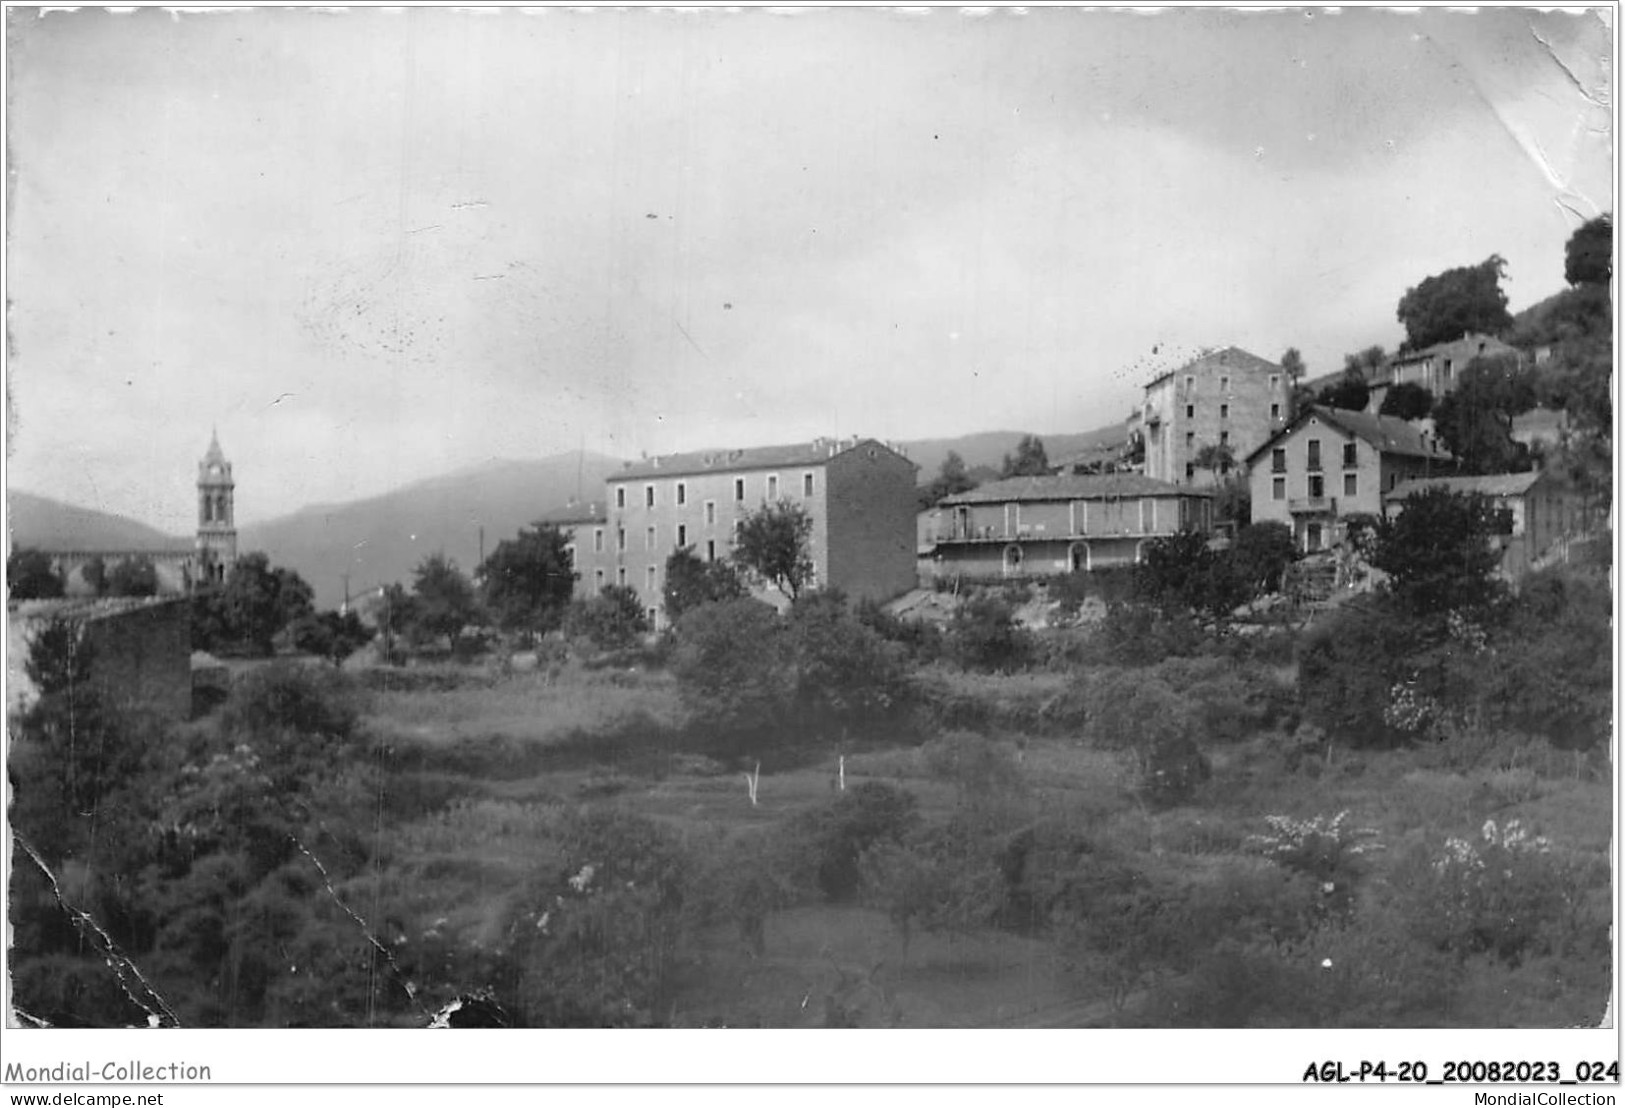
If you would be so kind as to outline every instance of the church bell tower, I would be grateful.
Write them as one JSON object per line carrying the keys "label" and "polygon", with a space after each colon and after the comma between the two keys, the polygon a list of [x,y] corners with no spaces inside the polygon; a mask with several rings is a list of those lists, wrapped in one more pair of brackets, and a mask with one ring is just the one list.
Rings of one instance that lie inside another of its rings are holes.
{"label": "church bell tower", "polygon": [[203,579],[213,583],[223,582],[229,569],[237,560],[237,534],[234,522],[234,482],[231,463],[225,459],[216,434],[212,434],[210,445],[198,468],[198,525],[196,548]]}

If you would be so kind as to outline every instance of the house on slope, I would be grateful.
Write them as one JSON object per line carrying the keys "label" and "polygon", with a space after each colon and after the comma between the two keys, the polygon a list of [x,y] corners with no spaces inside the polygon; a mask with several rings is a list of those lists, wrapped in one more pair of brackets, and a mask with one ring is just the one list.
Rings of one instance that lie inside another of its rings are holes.
{"label": "house on slope", "polygon": [[1187,530],[1212,530],[1212,491],[1178,485],[1135,474],[1105,474],[1005,478],[944,499],[939,506],[946,519],[936,530],[930,556],[934,575],[984,580],[1055,575],[1140,562],[1146,542]]}
{"label": "house on slope", "polygon": [[1459,495],[1485,496],[1503,523],[1493,541],[1501,553],[1500,572],[1511,579],[1528,572],[1532,565],[1562,540],[1581,532],[1585,518],[1580,497],[1556,476],[1537,472],[1475,476],[1420,478],[1404,481],[1383,496],[1385,518],[1393,518],[1403,512],[1410,499],[1430,489],[1440,489]]}
{"label": "house on slope", "polygon": [[1298,549],[1311,553],[1338,545],[1343,540],[1346,519],[1352,514],[1380,518],[1384,510],[1383,495],[1409,480],[1452,474],[1453,457],[1422,427],[1398,418],[1312,405],[1246,457],[1253,523],[1274,520],[1290,526]]}

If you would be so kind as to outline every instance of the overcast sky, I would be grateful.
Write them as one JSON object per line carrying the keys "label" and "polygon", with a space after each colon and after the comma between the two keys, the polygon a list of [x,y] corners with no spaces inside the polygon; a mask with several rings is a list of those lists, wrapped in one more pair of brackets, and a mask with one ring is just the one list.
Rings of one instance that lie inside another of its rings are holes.
{"label": "overcast sky", "polygon": [[1075,433],[1121,419],[1156,368],[1207,346],[1235,344],[1272,359],[1297,345],[1315,374],[1339,368],[1346,351],[1401,340],[1394,307],[1408,286],[1439,270],[1504,255],[1514,311],[1562,288],[1563,244],[1579,222],[1611,207],[1611,13],[1304,13],[1018,11],[458,12],[33,13],[10,8],[9,485],[132,516],[181,534],[192,530],[194,469],[214,425],[237,471],[239,523],[363,495],[495,457],[537,457],[583,447],[620,456],[855,433],[902,439],[1004,429]]}

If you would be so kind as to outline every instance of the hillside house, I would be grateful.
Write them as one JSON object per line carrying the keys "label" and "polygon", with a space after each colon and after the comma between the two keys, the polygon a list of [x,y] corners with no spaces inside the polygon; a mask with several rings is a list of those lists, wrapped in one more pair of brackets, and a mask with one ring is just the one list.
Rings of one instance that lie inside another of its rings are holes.
{"label": "hillside house", "polygon": [[8,604],[8,711],[15,711],[32,702],[37,693],[29,681],[24,666],[34,634],[51,620],[63,620],[83,628],[91,652],[90,677],[106,703],[116,710],[140,710],[170,721],[186,721],[192,711],[191,606],[186,598],[116,598],[95,600],[72,599],[27,601]]}
{"label": "hillside house", "polygon": [[930,556],[933,572],[940,576],[992,579],[1053,575],[1139,562],[1146,542],[1185,530],[1210,531],[1212,526],[1211,492],[1131,474],[1012,477],[943,499]]}
{"label": "hillside house", "polygon": [[1403,482],[1383,497],[1385,518],[1392,518],[1402,513],[1409,499],[1429,489],[1442,489],[1460,495],[1480,495],[1488,498],[1493,508],[1502,513],[1506,528],[1492,539],[1501,553],[1500,571],[1511,579],[1523,574],[1558,542],[1583,530],[1583,506],[1577,494],[1556,477],[1538,472],[1525,473],[1415,479]]}
{"label": "hillside house", "polygon": [[[816,586],[840,589],[852,599],[889,600],[915,586],[916,465],[892,447],[875,439],[819,439],[796,444],[673,454],[631,463],[607,479],[601,538],[596,521],[581,521],[577,534],[591,533],[591,550],[578,540],[577,570],[590,593],[609,583],[636,589],[656,629],[663,625],[662,598],[666,558],[676,549],[687,546],[706,562],[731,556],[735,531],[747,513],[784,501],[802,506],[813,520],[809,550]],[[781,604],[777,590],[761,589],[760,598]]]}
{"label": "hillside house", "polygon": [[1382,496],[1409,480],[1448,474],[1453,468],[1452,457],[1424,428],[1397,418],[1312,405],[1247,457],[1253,523],[1274,520],[1290,526],[1297,546],[1307,553],[1329,548],[1342,542],[1345,519],[1354,514],[1380,518],[1384,509]]}
{"label": "hillside house", "polygon": [[1517,349],[1489,335],[1477,333],[1469,333],[1453,341],[1436,344],[1415,352],[1394,356],[1385,366],[1379,380],[1369,382],[1373,388],[1373,404],[1379,407],[1386,388],[1403,383],[1412,383],[1427,389],[1436,399],[1454,390],[1464,369],[1474,358],[1506,356],[1516,358],[1521,356]]}
{"label": "hillside house", "polygon": [[1283,367],[1233,346],[1204,354],[1181,368],[1164,373],[1145,386],[1144,400],[1131,423],[1131,430],[1142,436],[1144,447],[1144,476],[1176,485],[1209,484],[1226,474],[1197,469],[1196,458],[1204,447],[1226,447],[1238,463],[1284,424],[1290,414],[1290,381]]}

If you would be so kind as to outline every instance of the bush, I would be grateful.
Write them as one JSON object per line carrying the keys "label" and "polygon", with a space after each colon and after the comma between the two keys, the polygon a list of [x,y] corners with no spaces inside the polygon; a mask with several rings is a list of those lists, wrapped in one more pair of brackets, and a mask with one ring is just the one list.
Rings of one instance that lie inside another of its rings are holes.
{"label": "bush", "polygon": [[951,783],[956,787],[962,804],[979,802],[996,795],[1019,790],[1024,783],[1014,748],[1010,744],[997,743],[984,736],[965,731],[951,731],[924,745],[922,753],[927,770],[937,779]]}
{"label": "bush", "polygon": [[882,723],[907,702],[909,691],[901,647],[888,643],[849,612],[840,594],[824,592],[804,595],[791,608],[786,631],[788,649],[794,661],[797,717],[803,728],[866,727]]}
{"label": "bush", "polygon": [[946,649],[943,631],[937,624],[923,620],[906,620],[887,612],[883,606],[867,598],[855,608],[858,621],[887,641],[902,646],[916,663],[929,663],[942,657]]}
{"label": "bush", "polygon": [[677,645],[672,668],[678,679],[680,694],[698,726],[714,730],[726,736],[776,730],[784,720],[795,690],[795,676],[786,640],[778,616],[770,606],[752,599],[701,605],[685,613],[676,626]]}
{"label": "bush", "polygon": [[1108,749],[1125,750],[1134,754],[1142,792],[1154,803],[1168,805],[1187,801],[1199,785],[1211,777],[1211,767],[1196,742],[1197,720],[1189,704],[1160,678],[1133,671],[1107,671],[1094,680],[1090,693],[1092,707],[1087,732],[1091,740]]}
{"label": "bush", "polygon": [[587,640],[600,650],[617,650],[633,646],[649,629],[647,615],[636,592],[628,586],[607,585],[598,596],[589,599],[573,601],[567,609],[564,618],[564,630],[567,638]]}
{"label": "bush", "polygon": [[237,682],[220,719],[224,732],[259,738],[288,731],[328,739],[347,740],[355,734],[360,720],[360,707],[354,684],[347,676],[317,667],[279,661],[253,670]]}
{"label": "bush", "polygon": [[1032,636],[1015,621],[1013,610],[1003,598],[993,593],[979,593],[969,599],[956,610],[949,631],[951,652],[962,667],[993,672],[1013,672],[1027,665],[1033,653]]}
{"label": "bush", "polygon": [[860,858],[864,852],[882,841],[900,843],[919,820],[916,797],[904,790],[881,782],[864,782],[841,794],[836,800],[796,816],[785,829],[789,870],[796,887],[817,891],[830,901],[847,900],[857,893],[861,883]]}

